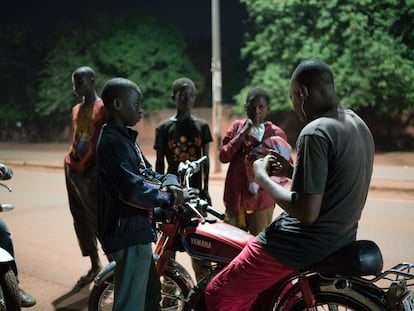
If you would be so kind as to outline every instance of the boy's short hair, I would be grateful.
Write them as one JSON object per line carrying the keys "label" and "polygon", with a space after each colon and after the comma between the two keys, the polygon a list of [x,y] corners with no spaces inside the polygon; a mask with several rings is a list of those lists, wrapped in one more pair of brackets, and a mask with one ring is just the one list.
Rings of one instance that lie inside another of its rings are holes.
{"label": "boy's short hair", "polygon": [[102,89],[101,96],[104,106],[108,107],[113,102],[115,98],[120,98],[126,95],[127,92],[132,90],[142,95],[141,91],[137,84],[130,80],[125,78],[117,77],[109,80],[105,83]]}
{"label": "boy's short hair", "polygon": [[189,86],[191,87],[196,91],[195,83],[190,79],[185,77],[181,77],[183,78],[176,79],[172,84],[172,95],[175,96],[176,94],[182,87]]}
{"label": "boy's short hair", "polygon": [[245,105],[249,104],[252,101],[256,98],[258,97],[262,97],[266,99],[267,102],[270,106],[270,96],[269,94],[264,88],[260,87],[252,87],[254,88],[250,88],[248,92],[246,97],[246,101]]}
{"label": "boy's short hair", "polygon": [[73,71],[72,76],[75,78],[79,76],[84,76],[93,81],[95,80],[95,73],[93,69],[91,67],[87,66],[82,66],[77,68]]}

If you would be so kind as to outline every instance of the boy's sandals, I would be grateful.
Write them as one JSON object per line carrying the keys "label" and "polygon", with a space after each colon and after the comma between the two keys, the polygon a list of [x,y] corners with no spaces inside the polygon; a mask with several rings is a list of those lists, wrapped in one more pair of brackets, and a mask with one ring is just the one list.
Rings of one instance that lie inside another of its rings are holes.
{"label": "boy's sandals", "polygon": [[86,274],[80,277],[80,278],[75,285],[73,289],[75,292],[79,291],[86,286],[91,283],[99,272],[100,271],[99,269],[97,270],[90,269]]}

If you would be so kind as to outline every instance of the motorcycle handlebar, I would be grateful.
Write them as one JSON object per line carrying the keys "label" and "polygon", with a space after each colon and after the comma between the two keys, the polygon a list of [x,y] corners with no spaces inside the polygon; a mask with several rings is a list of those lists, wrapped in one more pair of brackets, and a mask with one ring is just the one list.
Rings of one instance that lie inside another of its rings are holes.
{"label": "motorcycle handlebar", "polygon": [[10,192],[12,192],[12,188],[9,186],[5,184],[1,183],[0,182],[0,186],[4,187],[5,188]]}
{"label": "motorcycle handlebar", "polygon": [[192,162],[193,170],[195,170],[195,172],[198,172],[201,167],[202,164],[207,160],[207,156],[202,156],[201,158],[197,160]]}
{"label": "motorcycle handlebar", "polygon": [[0,163],[0,180],[7,180],[12,178],[13,176],[13,172],[11,168],[4,164]]}
{"label": "motorcycle handlebar", "polygon": [[0,212],[5,212],[10,211],[14,209],[14,205],[6,203],[2,203],[1,205],[0,203]]}
{"label": "motorcycle handlebar", "polygon": [[[181,176],[183,173],[185,177],[183,186],[185,187],[189,187],[189,177],[193,174],[198,172],[201,168],[203,163],[208,159],[207,156],[202,156],[201,158],[195,161],[188,161],[179,163],[178,172]],[[208,205],[207,201],[201,200],[202,201],[198,200],[199,204],[201,203],[202,208],[207,212],[221,220],[223,220],[225,216],[225,214],[215,209],[209,205]]]}
{"label": "motorcycle handlebar", "polygon": [[199,159],[194,161],[188,161],[179,163],[178,172],[181,176],[181,174],[190,175],[199,172],[200,169],[202,164],[207,160],[207,156],[204,156]]}
{"label": "motorcycle handlebar", "polygon": [[219,211],[208,205],[206,208],[206,212],[207,212],[213,215],[219,219],[222,220],[224,220],[225,216],[225,214],[220,211]]}

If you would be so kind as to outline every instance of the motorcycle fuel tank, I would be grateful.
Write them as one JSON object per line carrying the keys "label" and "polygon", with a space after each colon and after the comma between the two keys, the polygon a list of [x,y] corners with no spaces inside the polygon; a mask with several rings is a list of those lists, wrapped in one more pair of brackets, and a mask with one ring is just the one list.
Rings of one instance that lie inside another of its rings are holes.
{"label": "motorcycle fuel tank", "polygon": [[188,227],[184,229],[182,243],[187,252],[192,256],[210,261],[226,263],[230,262],[243,248],[250,239],[254,237],[254,236],[241,229],[223,222],[218,221],[213,223],[201,223],[196,227]]}

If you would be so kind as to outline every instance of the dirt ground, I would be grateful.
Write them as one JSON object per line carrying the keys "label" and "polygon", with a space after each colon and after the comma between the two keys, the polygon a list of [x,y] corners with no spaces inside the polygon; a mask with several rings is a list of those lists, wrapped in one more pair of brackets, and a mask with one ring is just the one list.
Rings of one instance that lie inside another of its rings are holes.
{"label": "dirt ground", "polygon": [[[375,196],[380,198],[389,197],[397,197],[401,199],[414,200],[414,181],[380,180],[372,180],[370,194],[371,197]],[[48,151],[59,154],[58,159],[63,158],[64,154],[68,151],[70,143],[46,143],[30,144],[8,143],[0,142],[0,150],[20,150],[38,152],[48,152]],[[397,151],[393,152],[377,152],[374,159],[374,165],[379,166],[393,166],[414,168],[414,151],[410,152],[402,151]],[[152,142],[141,139],[140,144],[146,157],[156,157],[152,146]],[[26,169],[33,170],[59,170],[62,168],[29,167],[26,166]],[[224,172],[216,176],[212,176],[212,182],[221,182],[225,175]]]}
{"label": "dirt ground", "polygon": [[[45,262],[45,255],[50,256],[46,259],[56,264],[39,264],[39,255],[33,255],[38,251],[36,247],[37,239],[33,242],[27,243],[27,232],[21,233],[21,239],[16,238],[17,243],[25,253],[20,253],[21,269],[20,273],[24,289],[33,294],[38,300],[38,304],[32,309],[40,311],[87,310],[86,304],[89,291],[82,291],[80,295],[72,296],[65,294],[71,287],[77,276],[87,268],[88,263],[83,261],[79,256],[70,216],[67,210],[64,198],[65,188],[59,187],[62,192],[57,192],[55,200],[64,206],[47,203],[47,206],[53,205],[53,209],[42,208],[31,211],[43,219],[47,219],[49,223],[43,224],[38,227],[50,226],[57,231],[53,234],[46,234],[47,238],[53,237],[53,242],[40,239],[44,249],[41,263]],[[0,150],[19,150],[31,152],[39,152],[41,157],[50,153],[54,153],[53,157],[59,160],[58,164],[62,164],[63,156],[68,152],[70,143],[50,144],[17,144],[0,142]],[[375,166],[403,166],[414,167],[414,151],[412,152],[400,152],[378,153],[375,157]],[[382,199],[398,198],[400,200],[408,200],[414,203],[414,182],[410,180],[411,191],[399,191],[394,189],[399,188],[398,181],[393,181],[394,188],[385,190],[381,187],[371,189],[369,196]],[[23,228],[29,228],[29,232],[40,232],[45,230],[36,229],[32,216],[27,210],[19,214],[19,209],[7,222],[13,224],[14,217],[15,225],[19,230],[14,231],[15,236]],[[153,157],[154,153],[151,142],[140,141],[141,145],[145,155]],[[59,219],[61,222],[64,216],[66,220],[56,226],[50,219]],[[223,179],[213,179],[213,183],[222,187]],[[394,230],[405,237],[403,228],[412,228],[406,225],[400,230]],[[25,167],[29,170],[45,170],[45,168]],[[29,199],[36,202],[40,200],[30,195]],[[58,259],[64,253],[65,262]],[[60,245],[57,252],[53,243]],[[378,216],[372,222],[380,223]],[[33,269],[45,272],[35,274]],[[55,183],[60,186],[63,180],[59,177],[60,183]],[[19,206],[29,206],[23,202]],[[62,173],[62,168],[55,168]],[[218,201],[222,198],[217,194]],[[405,247],[400,249],[411,249]],[[410,258],[409,255],[403,258]],[[43,183],[38,183],[43,187]],[[393,255],[399,252],[395,251]]]}

